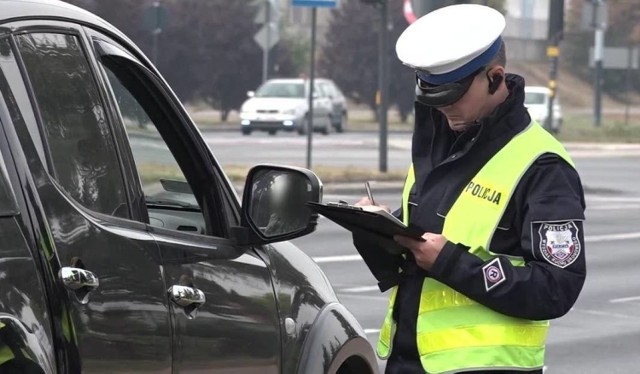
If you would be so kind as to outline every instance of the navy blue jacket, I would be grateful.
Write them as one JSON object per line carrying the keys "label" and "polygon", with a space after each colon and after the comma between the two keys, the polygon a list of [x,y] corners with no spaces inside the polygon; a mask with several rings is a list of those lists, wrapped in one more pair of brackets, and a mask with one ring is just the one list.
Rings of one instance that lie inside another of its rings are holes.
{"label": "navy blue jacket", "polygon": [[[494,253],[524,257],[527,266],[514,268],[506,257],[499,257],[502,273],[497,279],[485,273],[487,262],[468,252],[468,247],[448,241],[429,272],[417,267],[411,255],[405,263],[396,257],[372,259],[365,247],[371,245],[366,238],[354,237],[354,243],[384,288],[398,281],[399,285],[393,317],[398,323],[391,356],[387,364],[387,373],[423,373],[418,356],[416,340],[416,323],[422,284],[425,277],[432,277],[480,303],[505,315],[534,320],[556,319],[568,312],[575,302],[583,286],[586,274],[583,225],[585,204],[582,186],[577,171],[557,155],[548,154],[540,156],[523,176],[515,190],[488,248]],[[413,137],[412,158],[416,175],[416,182],[410,196],[410,223],[428,232],[441,233],[445,216],[466,185],[487,161],[531,122],[530,117],[524,106],[524,79],[516,75],[507,74],[507,86],[511,94],[491,115],[463,133],[457,134],[450,129],[445,118],[439,111],[416,103],[416,123]],[[570,237],[569,241],[551,245],[551,241]],[[397,264],[405,268],[402,277],[397,276]]]}

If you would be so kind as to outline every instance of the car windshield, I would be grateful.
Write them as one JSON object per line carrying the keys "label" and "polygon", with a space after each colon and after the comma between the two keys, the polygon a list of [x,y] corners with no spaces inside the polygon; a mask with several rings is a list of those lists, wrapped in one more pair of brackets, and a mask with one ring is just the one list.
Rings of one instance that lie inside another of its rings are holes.
{"label": "car windshield", "polygon": [[525,100],[524,104],[526,105],[537,104],[544,104],[545,102],[545,95],[544,93],[536,92],[526,92],[525,95]]}
{"label": "car windshield", "polygon": [[291,98],[304,98],[304,85],[301,83],[275,82],[267,82],[258,89],[255,95],[257,97],[268,97]]}

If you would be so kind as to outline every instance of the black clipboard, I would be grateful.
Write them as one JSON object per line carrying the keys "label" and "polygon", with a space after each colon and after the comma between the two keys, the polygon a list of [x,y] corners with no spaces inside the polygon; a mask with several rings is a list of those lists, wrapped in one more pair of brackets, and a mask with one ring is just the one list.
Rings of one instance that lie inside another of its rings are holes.
{"label": "black clipboard", "polygon": [[398,235],[406,236],[421,241],[426,241],[422,236],[425,232],[417,227],[407,226],[402,222],[385,211],[368,211],[363,208],[346,204],[336,203],[322,204],[308,201],[307,205],[314,211],[326,217],[341,226],[352,232],[361,231],[367,232],[376,236],[384,238],[394,243],[393,236]]}

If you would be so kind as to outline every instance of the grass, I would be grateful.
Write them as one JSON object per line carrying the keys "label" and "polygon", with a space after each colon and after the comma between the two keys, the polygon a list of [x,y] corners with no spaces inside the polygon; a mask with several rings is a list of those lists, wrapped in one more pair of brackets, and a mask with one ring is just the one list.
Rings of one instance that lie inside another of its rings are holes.
{"label": "grass", "polygon": [[590,112],[589,114],[575,114],[565,117],[564,123],[558,136],[561,141],[582,142],[595,142],[636,143],[640,142],[640,115],[637,114],[630,116],[628,123],[625,120],[624,114],[611,114],[603,116],[601,124],[598,128],[594,126],[593,116]]}

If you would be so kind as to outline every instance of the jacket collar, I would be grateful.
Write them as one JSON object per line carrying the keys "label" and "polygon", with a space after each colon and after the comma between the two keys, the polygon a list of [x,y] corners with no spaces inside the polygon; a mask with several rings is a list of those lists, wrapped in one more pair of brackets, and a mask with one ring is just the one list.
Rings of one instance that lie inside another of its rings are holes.
{"label": "jacket collar", "polygon": [[[426,148],[424,142],[428,141],[432,145],[437,142],[452,142],[458,137],[470,138],[474,136],[478,137],[476,144],[490,141],[500,137],[511,138],[528,126],[531,120],[524,103],[525,96],[524,91],[525,81],[523,77],[515,74],[506,74],[506,83],[509,93],[508,98],[489,115],[479,120],[479,126],[474,126],[461,134],[457,134],[449,127],[445,116],[435,108],[428,107],[416,102],[416,123],[413,137],[414,157]],[[418,144],[420,148],[414,147]]]}

